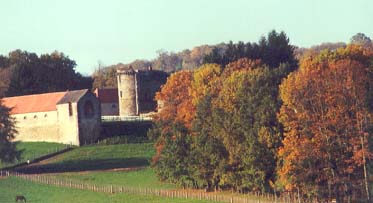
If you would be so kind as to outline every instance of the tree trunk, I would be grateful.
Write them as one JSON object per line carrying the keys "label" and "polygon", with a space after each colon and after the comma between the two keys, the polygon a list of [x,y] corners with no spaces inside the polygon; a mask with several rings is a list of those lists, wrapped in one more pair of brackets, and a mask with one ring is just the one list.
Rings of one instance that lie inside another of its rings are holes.
{"label": "tree trunk", "polygon": [[364,151],[364,139],[362,136],[360,137],[362,149],[363,151],[362,150],[363,154],[362,152],[363,157],[363,161],[364,177],[364,181],[366,193],[368,202],[369,202],[370,198],[369,190],[368,177],[366,165],[366,159]]}

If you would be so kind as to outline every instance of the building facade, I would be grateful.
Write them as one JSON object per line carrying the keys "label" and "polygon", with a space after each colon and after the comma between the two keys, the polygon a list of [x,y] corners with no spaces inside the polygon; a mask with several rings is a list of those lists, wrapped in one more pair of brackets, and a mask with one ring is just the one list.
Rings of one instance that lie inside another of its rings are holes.
{"label": "building facade", "polygon": [[128,116],[144,114],[151,112],[157,111],[157,103],[155,99],[156,92],[158,92],[163,84],[165,84],[169,75],[168,73],[162,71],[152,70],[151,67],[146,70],[135,70],[131,66],[127,67],[119,67],[117,70],[118,92],[119,102],[119,116]]}
{"label": "building facade", "polygon": [[18,132],[14,141],[38,141],[53,142],[76,145],[81,145],[95,142],[98,139],[101,127],[101,113],[99,101],[95,95],[87,90],[81,90],[31,95],[3,98],[4,105],[12,109],[11,116],[16,120],[16,128]]}
{"label": "building facade", "polygon": [[94,92],[97,98],[99,98],[101,105],[101,114],[104,116],[118,116],[119,114],[119,106],[118,93],[118,89],[116,88],[110,88],[100,89],[96,88]]}
{"label": "building facade", "polygon": [[95,93],[101,102],[102,116],[138,116],[142,114],[146,114],[157,110],[157,103],[155,99],[156,92],[158,92],[163,84],[167,82],[168,73],[161,71],[153,70],[150,68],[147,70],[135,70],[131,67],[120,66],[117,70],[117,79],[118,89],[96,89]]}

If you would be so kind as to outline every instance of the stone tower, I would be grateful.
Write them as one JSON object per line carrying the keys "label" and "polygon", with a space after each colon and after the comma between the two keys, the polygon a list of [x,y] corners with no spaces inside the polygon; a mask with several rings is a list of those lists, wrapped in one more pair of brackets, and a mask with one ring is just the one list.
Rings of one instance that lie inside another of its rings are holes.
{"label": "stone tower", "polygon": [[122,116],[134,116],[138,115],[138,106],[137,85],[137,80],[136,76],[137,74],[135,70],[130,66],[131,67],[121,67],[117,69],[118,90],[119,104],[119,115]]}

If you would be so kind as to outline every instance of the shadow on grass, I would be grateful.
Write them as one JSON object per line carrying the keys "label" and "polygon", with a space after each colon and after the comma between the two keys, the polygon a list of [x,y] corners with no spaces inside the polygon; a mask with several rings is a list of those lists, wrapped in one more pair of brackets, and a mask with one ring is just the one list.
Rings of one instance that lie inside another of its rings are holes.
{"label": "shadow on grass", "polygon": [[66,172],[94,171],[97,170],[106,170],[118,168],[122,168],[141,167],[149,165],[149,160],[146,158],[127,158],[123,159],[107,159],[85,160],[67,161],[55,163],[40,165],[36,165],[23,167],[16,169],[17,172],[29,174],[55,173]]}

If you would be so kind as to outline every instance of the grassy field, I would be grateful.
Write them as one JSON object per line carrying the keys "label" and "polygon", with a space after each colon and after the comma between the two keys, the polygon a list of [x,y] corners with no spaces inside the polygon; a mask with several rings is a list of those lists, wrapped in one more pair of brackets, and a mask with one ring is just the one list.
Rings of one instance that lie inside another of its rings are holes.
{"label": "grassy field", "polygon": [[[132,187],[138,187],[164,189],[178,188],[175,185],[161,182],[157,178],[154,170],[149,167],[150,163],[150,160],[155,153],[155,151],[152,143],[147,143],[143,144],[131,144],[109,145],[105,146],[97,145],[85,146],[78,148],[72,150],[48,160],[44,161],[37,165],[21,169],[18,171],[29,173],[58,173],[52,175],[60,179],[67,180],[98,185],[114,185]],[[130,171],[101,171],[122,168],[129,168],[132,167],[146,167],[145,169]]]}
{"label": "grassy field", "polygon": [[179,188],[176,185],[162,182],[158,180],[154,171],[152,168],[147,168],[142,170],[123,172],[118,171],[114,172],[95,172],[73,173],[64,173],[51,176],[58,178],[59,179],[81,183],[85,183],[97,185],[109,185],[130,187],[143,188],[169,189]]}
{"label": "grassy field", "polygon": [[208,201],[178,199],[173,199],[144,195],[145,196],[121,193],[119,194],[108,194],[75,189],[71,189],[35,183],[27,181],[15,177],[11,177],[6,179],[0,179],[0,203],[11,203],[15,202],[15,195],[23,195],[27,198],[27,202],[38,203],[64,203],[68,202],[79,203],[141,203],[145,202],[150,203],[192,203],[196,202],[205,203],[210,202]]}
{"label": "grassy field", "polygon": [[2,168],[14,165],[18,163],[27,161],[28,159],[30,160],[52,153],[58,151],[67,147],[67,145],[57,143],[39,142],[17,142],[16,144],[17,150],[21,151],[21,156],[17,163],[4,163],[0,162],[0,168]]}
{"label": "grassy field", "polygon": [[73,172],[97,170],[105,170],[117,168],[143,167],[149,165],[152,156],[154,155],[155,151],[152,143],[146,143],[144,144],[125,144],[101,146],[97,145],[83,146],[70,151],[43,162],[40,164],[21,169],[18,171],[28,173],[44,173],[67,172]]}
{"label": "grassy field", "polygon": [[[150,166],[150,160],[154,156],[155,151],[152,143],[144,143],[142,144],[94,145],[80,147],[33,165],[25,167],[19,170],[20,172],[31,173],[45,173],[44,176],[50,176],[50,180],[60,179],[64,182],[69,182],[77,184],[86,184],[100,186],[121,186],[129,188],[156,189],[166,189],[175,190],[182,189],[173,184],[167,183],[159,181],[154,170]],[[17,194],[26,195],[33,202],[136,202],[208,202],[194,200],[170,199],[153,196],[128,194],[111,194],[58,187],[30,182],[12,177],[7,179],[0,180],[0,202],[12,202]],[[126,170],[126,168],[132,168],[137,170]]]}

